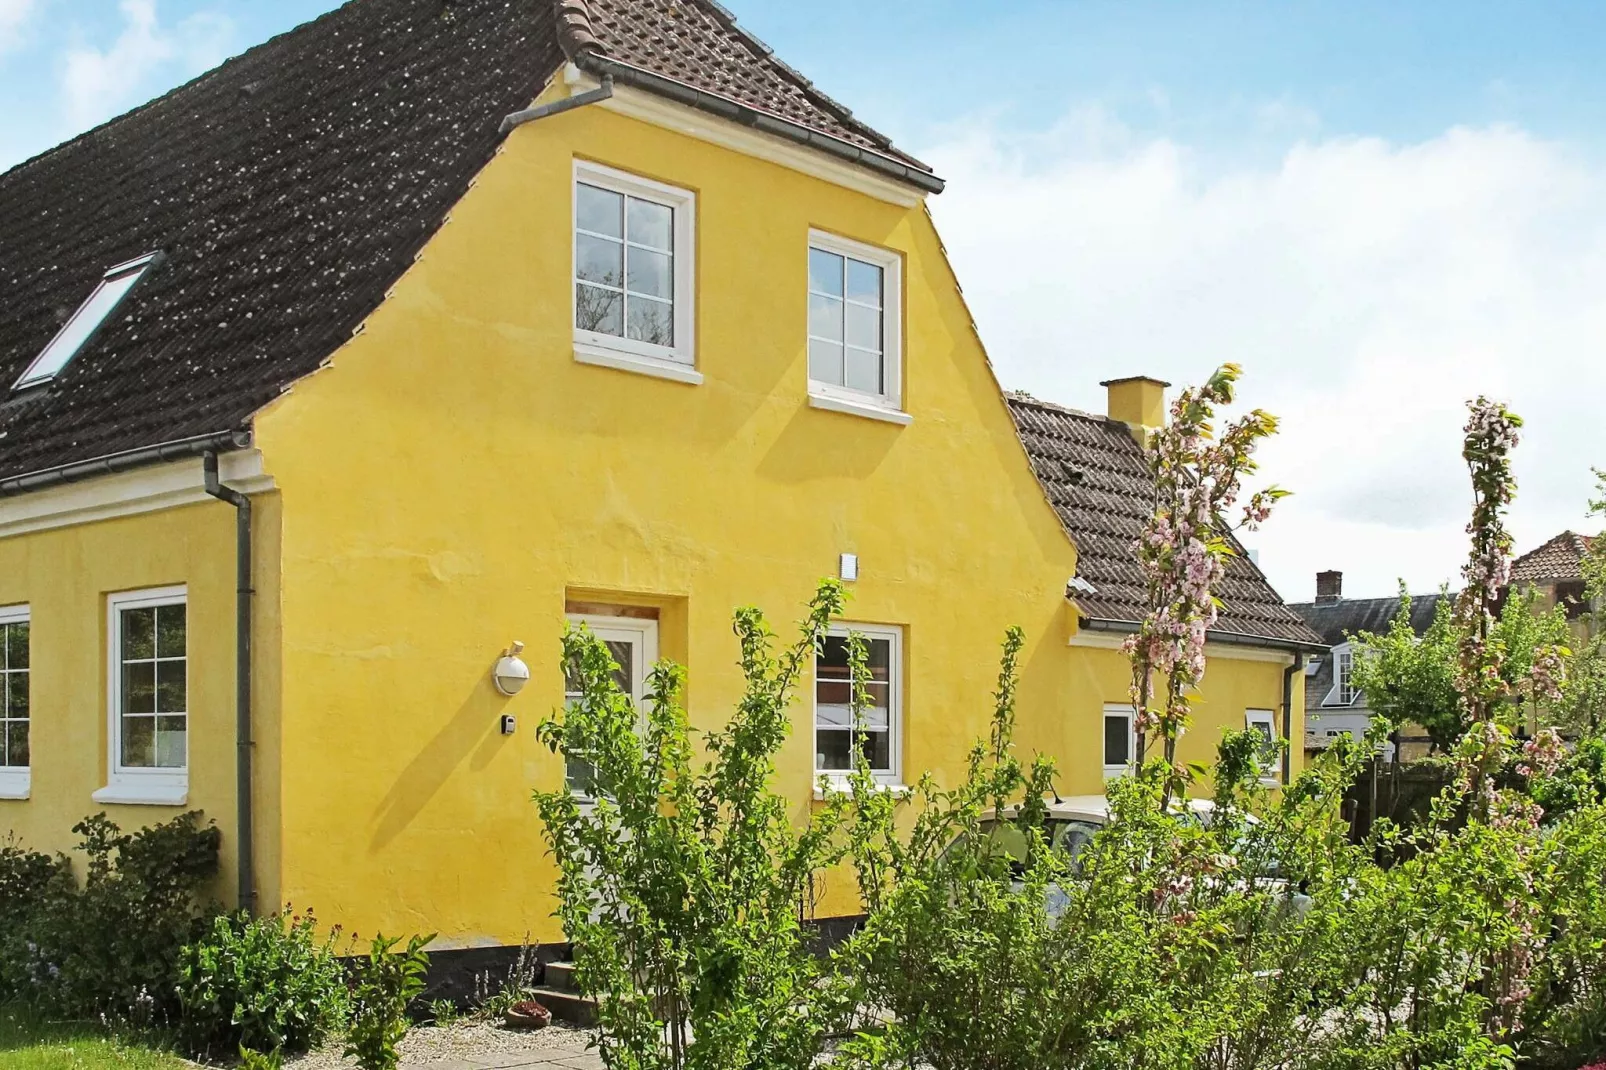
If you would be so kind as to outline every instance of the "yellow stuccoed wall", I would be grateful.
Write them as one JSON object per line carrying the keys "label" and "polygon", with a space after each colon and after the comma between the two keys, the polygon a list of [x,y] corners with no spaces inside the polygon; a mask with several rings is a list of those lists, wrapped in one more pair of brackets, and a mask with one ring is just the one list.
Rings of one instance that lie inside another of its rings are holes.
{"label": "yellow stuccoed wall", "polygon": [[[900,207],[592,106],[518,129],[360,335],[256,419],[257,444],[278,490],[257,499],[257,747],[259,880],[264,904],[288,901],[361,934],[439,931],[444,946],[556,940],[552,869],[529,792],[561,782],[561,762],[536,743],[533,726],[562,702],[557,650],[567,599],[658,606],[661,653],[689,665],[688,705],[695,726],[721,723],[740,690],[730,613],[739,604],[759,604],[785,639],[816,584],[849,551],[862,561],[848,618],[905,628],[905,779],[927,770],[952,784],[989,716],[1001,637],[1010,624],[1025,628],[1019,741],[1057,755],[1064,794],[1101,791],[1102,704],[1125,699],[1128,670],[1118,652],[1067,646],[1075,624],[1062,594],[1076,555],[1034,479],[925,209]],[[33,603],[36,725],[33,799],[0,803],[0,821],[34,846],[61,849],[105,781],[105,593],[187,582],[191,607],[192,802],[226,830],[221,898],[233,897],[233,514],[210,504],[0,539],[0,604]],[[569,321],[572,161],[580,156],[697,192],[697,362],[707,381],[692,386],[574,362]],[[804,348],[807,234],[812,226],[903,254],[907,428],[808,407]],[[1279,665],[1213,659],[1185,758],[1208,758],[1222,727],[1281,700]],[[810,695],[802,690],[779,775],[800,821],[811,808]],[[533,679],[516,699],[499,696],[488,674],[510,640],[525,640]],[[828,878],[821,913],[855,910],[850,883]],[[171,817],[171,808],[116,807],[125,824]],[[498,734],[501,713],[519,717],[517,734]]]}
{"label": "yellow stuccoed wall", "polygon": [[[0,831],[14,832],[27,848],[73,853],[72,825],[101,809],[126,830],[172,818],[187,809],[201,810],[225,833],[216,898],[232,903],[235,893],[235,513],[223,503],[207,503],[0,539],[0,605],[29,604],[31,617],[31,798],[0,801]],[[190,785],[187,806],[101,805],[91,795],[106,784],[109,722],[106,596],[122,591],[186,584],[188,611]],[[255,627],[258,653],[254,674],[257,786],[255,820],[259,882],[265,902],[277,901],[279,812],[278,685],[279,623],[277,593],[279,502],[275,493],[255,497]]]}
{"label": "yellow stuccoed wall", "polygon": [[[1029,633],[1021,698],[1026,737],[1054,744],[1067,767],[1066,790],[1099,790],[1099,708],[1125,691],[1120,673],[1078,664],[1089,656],[1116,665],[1116,654],[1067,650],[1072,620],[1062,594],[1075,554],[1034,480],[925,210],[899,207],[592,106],[518,129],[358,338],[258,421],[258,441],[284,494],[284,894],[359,932],[432,930],[456,944],[555,939],[552,867],[528,793],[560,783],[561,763],[535,741],[533,725],[562,702],[557,651],[567,597],[655,602],[664,608],[662,651],[690,664],[689,710],[694,725],[718,724],[740,691],[729,617],[737,604],[759,604],[785,636],[820,577],[833,574],[842,551],[861,557],[848,618],[906,627],[906,774],[928,769],[951,783],[987,719],[1001,636],[1014,623]],[[698,387],[575,362],[570,327],[572,164],[580,156],[697,193]],[[807,236],[811,226],[898,251],[905,257],[906,407],[915,420],[906,428],[808,407],[806,399],[805,313]],[[806,692],[779,766],[800,820],[809,808],[812,748]],[[517,699],[502,699],[488,679],[495,656],[512,639],[526,640],[533,679]],[[825,911],[851,909],[849,889],[827,888]],[[502,712],[519,716],[517,735],[497,734]]]}

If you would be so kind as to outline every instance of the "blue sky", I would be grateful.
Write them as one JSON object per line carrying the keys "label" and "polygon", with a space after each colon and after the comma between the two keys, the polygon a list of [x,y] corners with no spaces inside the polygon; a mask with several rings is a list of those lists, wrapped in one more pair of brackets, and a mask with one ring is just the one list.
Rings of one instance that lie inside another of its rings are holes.
{"label": "blue sky", "polygon": [[[1285,431],[1265,455],[1267,475],[1297,491],[1256,543],[1264,565],[1288,597],[1308,597],[1315,569],[1344,569],[1351,594],[1388,594],[1398,576],[1420,591],[1454,578],[1467,497],[1457,454],[1462,400],[1482,391],[1508,398],[1529,422],[1517,469],[1524,484],[1513,519],[1519,550],[1581,525],[1592,465],[1606,467],[1597,414],[1606,391],[1606,162],[1599,116],[1606,115],[1606,5],[1595,3],[1281,3],[1022,0],[725,0],[779,54],[951,180],[931,206],[1003,384],[1087,409],[1102,406],[1097,380],[1140,372],[1191,382],[1229,358],[1246,365],[1245,397],[1284,416]],[[7,166],[182,82],[226,57],[335,5],[329,0],[0,0],[0,166]]]}

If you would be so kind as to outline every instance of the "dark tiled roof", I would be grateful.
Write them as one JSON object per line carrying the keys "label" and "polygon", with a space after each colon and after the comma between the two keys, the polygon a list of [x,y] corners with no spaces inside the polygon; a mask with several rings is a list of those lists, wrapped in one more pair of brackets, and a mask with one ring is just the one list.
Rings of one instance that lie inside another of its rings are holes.
{"label": "dark tiled roof", "polygon": [[1564,531],[1537,548],[1519,557],[1513,562],[1511,577],[1512,583],[1544,583],[1582,580],[1581,561],[1587,555],[1592,539],[1569,531]]}
{"label": "dark tiled roof", "polygon": [[8,389],[110,266],[160,248],[167,256],[53,383],[0,405],[0,477],[241,426],[291,381],[316,369],[377,306],[498,146],[501,117],[528,104],[562,61],[551,0],[359,0],[259,46],[165,96],[0,175],[0,391]]}
{"label": "dark tiled roof", "polygon": [[[1021,394],[1010,394],[1007,400],[1023,443],[1039,480],[1078,550],[1077,576],[1094,586],[1094,593],[1071,592],[1085,618],[1125,622],[1139,622],[1147,610],[1146,583],[1132,547],[1153,509],[1154,486],[1140,447],[1124,423],[1048,404]],[[1286,605],[1257,567],[1241,552],[1229,560],[1221,593],[1224,607],[1215,629],[1241,636],[1316,644],[1321,639]]]}
{"label": "dark tiled roof", "polygon": [[[1290,609],[1300,614],[1327,645],[1336,646],[1363,632],[1379,635],[1387,631],[1400,611],[1400,597],[1396,596],[1361,599],[1342,599],[1329,603],[1290,603]],[[1308,710],[1316,710],[1334,685],[1334,657],[1329,653],[1317,660],[1315,671],[1306,677],[1306,702]],[[1454,594],[1436,594],[1411,597],[1410,624],[1417,635],[1423,634],[1432,623],[1441,599],[1454,599]],[[1364,700],[1357,700],[1356,707],[1364,706]]]}
{"label": "dark tiled roof", "polygon": [[715,0],[558,0],[560,34],[565,49],[571,56],[591,48],[604,56],[766,112],[790,122],[879,153],[928,172],[930,167],[896,149],[888,138],[853,117],[851,112],[813,86],[806,78],[780,60],[764,43],[736,23],[736,18]]}
{"label": "dark tiled roof", "polygon": [[[1361,632],[1380,634],[1388,630],[1399,611],[1400,597],[1396,595],[1388,597],[1359,599],[1343,599],[1330,603],[1290,603],[1289,608],[1303,617],[1327,645],[1337,645],[1346,641],[1348,637]],[[1412,597],[1410,623],[1417,635],[1424,633],[1433,620],[1437,605],[1441,598],[1455,596],[1436,594]]]}

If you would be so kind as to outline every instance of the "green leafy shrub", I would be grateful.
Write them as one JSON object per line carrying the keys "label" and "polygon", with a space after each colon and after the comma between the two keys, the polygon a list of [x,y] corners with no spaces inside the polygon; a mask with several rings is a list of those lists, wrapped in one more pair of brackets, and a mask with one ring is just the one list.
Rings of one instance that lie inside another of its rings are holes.
{"label": "green leafy shrub", "polygon": [[72,894],[75,888],[69,861],[63,856],[50,856],[24,848],[13,833],[0,846],[0,1001],[23,998],[29,988],[30,935],[35,919],[48,903]]}
{"label": "green leafy shrub", "polygon": [[102,813],[79,822],[73,829],[88,860],[83,887],[64,886],[34,913],[22,932],[27,948],[22,964],[29,998],[52,1013],[70,1017],[106,1017],[143,1024],[175,1020],[177,966],[181,949],[202,934],[213,909],[202,896],[217,871],[221,833],[194,811],[164,823],[126,834]]}
{"label": "green leafy shrub", "polygon": [[745,689],[725,725],[702,739],[706,760],[696,761],[681,697],[683,669],[663,662],[652,670],[646,711],[639,711],[617,683],[618,669],[606,646],[582,628],[563,637],[563,662],[579,693],[562,718],[541,724],[539,738],[570,761],[585,761],[593,771],[596,799],[583,806],[569,790],[537,793],[535,797],[559,870],[560,917],[576,949],[576,979],[582,990],[599,998],[600,1056],[612,1068],[748,1067],[803,1070],[816,1064],[830,1024],[821,960],[811,954],[803,918],[813,877],[841,855],[828,844],[836,825],[829,811],[799,831],[792,823],[793,803],[773,791],[774,757],[791,728],[788,704],[844,600],[843,588],[832,580],[818,589],[797,640],[777,654],[769,627],[755,608],[737,610],[735,624]]}
{"label": "green leafy shrub", "polygon": [[398,952],[399,938],[389,938],[379,935],[374,938],[367,956],[356,959],[352,967],[353,986],[350,1018],[344,1055],[355,1059],[362,1070],[394,1070],[399,1061],[399,1046],[409,1028],[408,1007],[424,991],[429,959],[424,949],[435,937],[416,935]]}
{"label": "green leafy shrub", "polygon": [[181,1032],[193,1051],[203,1054],[231,1051],[244,1047],[259,1052],[302,1052],[315,1045],[344,1020],[347,996],[344,972],[333,950],[334,934],[320,939],[313,913],[252,918],[241,913],[214,917],[210,931],[201,939],[184,947],[179,958],[177,995],[181,1010]]}

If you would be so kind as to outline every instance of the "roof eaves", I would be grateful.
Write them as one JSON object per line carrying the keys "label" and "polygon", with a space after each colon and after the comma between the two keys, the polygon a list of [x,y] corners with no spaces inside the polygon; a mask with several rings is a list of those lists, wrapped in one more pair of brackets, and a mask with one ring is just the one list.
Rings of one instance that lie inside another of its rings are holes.
{"label": "roof eaves", "polygon": [[576,48],[570,55],[571,61],[582,70],[597,77],[609,75],[619,82],[826,153],[930,193],[941,193],[945,187],[944,180],[932,173],[902,162],[886,154],[869,150],[840,138],[780,117],[770,112],[606,56],[594,43]]}
{"label": "roof eaves", "polygon": [[[1212,629],[1206,633],[1207,641],[1227,644],[1263,647],[1312,654],[1326,654],[1331,648],[1311,632],[1312,638],[1307,640]],[[1130,633],[1137,631],[1140,625],[1139,621],[1110,618],[1095,618],[1083,616],[1080,621],[1082,627],[1095,631]]]}

